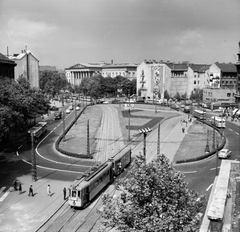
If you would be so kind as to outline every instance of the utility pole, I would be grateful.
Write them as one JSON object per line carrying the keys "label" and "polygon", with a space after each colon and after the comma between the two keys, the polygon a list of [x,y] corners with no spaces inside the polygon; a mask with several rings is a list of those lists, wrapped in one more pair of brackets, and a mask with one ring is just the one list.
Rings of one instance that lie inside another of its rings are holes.
{"label": "utility pole", "polygon": [[160,123],[159,121],[158,130],[158,137],[157,150],[157,155],[161,154],[160,153]]}
{"label": "utility pole", "polygon": [[65,140],[65,110],[63,110],[63,143]]}
{"label": "utility pole", "polygon": [[90,156],[90,148],[89,135],[89,119],[87,122],[87,155]]}
{"label": "utility pole", "polygon": [[216,158],[216,176],[218,176],[218,169],[217,171],[218,167],[218,155],[219,143],[218,136],[217,139],[217,145]]}
{"label": "utility pole", "polygon": [[36,181],[37,179],[36,163],[35,151],[34,140],[34,135],[32,132],[31,134],[32,150],[32,180]]}
{"label": "utility pole", "polygon": [[75,100],[75,124],[77,124],[77,116],[76,103],[76,98]]}
{"label": "utility pole", "polygon": [[129,104],[128,109],[128,140],[130,143],[130,94],[128,94],[129,103],[128,106]]}
{"label": "utility pole", "polygon": [[143,154],[146,162],[146,140],[147,134],[151,132],[153,130],[149,128],[143,128],[145,129],[140,129],[139,131],[141,135],[142,133],[144,137],[143,144]]}

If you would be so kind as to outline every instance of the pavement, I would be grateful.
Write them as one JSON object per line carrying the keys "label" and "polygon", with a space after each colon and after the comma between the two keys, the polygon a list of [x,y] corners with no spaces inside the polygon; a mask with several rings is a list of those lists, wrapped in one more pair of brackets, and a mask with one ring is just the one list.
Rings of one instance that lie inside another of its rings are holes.
{"label": "pavement", "polygon": [[[63,198],[63,188],[71,185],[71,182],[67,181],[61,181],[56,178],[59,173],[49,171],[49,174],[43,176],[39,176],[37,181],[32,180],[31,174],[26,175],[22,175],[17,178],[18,182],[22,184],[22,192],[15,191],[12,184],[5,186],[0,186],[0,232],[31,232],[35,231],[60,207],[66,202]],[[161,153],[167,154],[167,157],[172,161],[186,133],[182,133],[182,124],[180,120],[184,116],[180,116],[178,121],[169,135],[167,139],[171,141],[179,141],[179,143],[164,143],[161,148]],[[29,188],[31,184],[33,187],[34,196],[28,196]],[[49,185],[50,183],[52,195],[48,197],[47,190],[48,183]],[[58,107],[62,107],[60,102],[54,102],[53,104]],[[186,131],[191,124],[192,123],[188,123]],[[237,122],[231,122],[240,125],[239,121]],[[46,119],[49,116],[45,116]]]}

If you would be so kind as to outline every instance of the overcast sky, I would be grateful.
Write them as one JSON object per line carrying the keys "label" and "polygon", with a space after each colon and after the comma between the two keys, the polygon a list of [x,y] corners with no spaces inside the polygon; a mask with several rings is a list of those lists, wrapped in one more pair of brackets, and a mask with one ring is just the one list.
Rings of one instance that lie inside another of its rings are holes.
{"label": "overcast sky", "polygon": [[27,44],[27,49],[31,51],[40,62],[40,65],[51,65],[61,69],[66,68],[78,63],[97,62],[102,61],[120,63],[125,62],[140,63],[145,59],[180,61],[189,61],[194,63],[235,62],[235,58],[238,51],[238,43],[240,39],[240,0],[0,0],[0,53],[7,55],[7,45],[10,54],[19,53]]}

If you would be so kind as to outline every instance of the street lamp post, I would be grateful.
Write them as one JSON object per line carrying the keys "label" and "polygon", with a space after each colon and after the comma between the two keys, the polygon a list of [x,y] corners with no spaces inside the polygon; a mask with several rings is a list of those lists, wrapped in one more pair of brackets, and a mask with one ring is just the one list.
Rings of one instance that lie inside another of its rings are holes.
{"label": "street lamp post", "polygon": [[143,144],[143,154],[146,162],[146,140],[147,134],[151,132],[153,130],[149,128],[142,128],[144,129],[140,129],[139,132],[141,135],[142,133],[144,137]]}
{"label": "street lamp post", "polygon": [[31,133],[31,137],[32,149],[32,180],[36,181],[37,179],[36,163],[35,151],[34,140],[34,135],[35,134]]}
{"label": "street lamp post", "polygon": [[77,116],[76,103],[76,98],[75,100],[75,124],[77,124]]}

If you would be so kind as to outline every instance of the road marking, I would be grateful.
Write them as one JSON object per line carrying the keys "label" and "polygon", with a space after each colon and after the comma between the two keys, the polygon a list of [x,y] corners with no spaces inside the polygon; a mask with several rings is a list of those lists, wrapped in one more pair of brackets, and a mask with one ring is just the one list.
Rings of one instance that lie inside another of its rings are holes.
{"label": "road marking", "polygon": [[182,172],[185,174],[197,173],[196,172],[198,171],[190,171],[186,172]]}
{"label": "road marking", "polygon": [[213,182],[206,190],[206,191],[210,191],[208,190],[213,186]]}
{"label": "road marking", "polygon": [[0,189],[0,194],[3,192],[6,187],[5,186]]}
{"label": "road marking", "polygon": [[[216,170],[216,168],[212,168],[209,170]],[[221,167],[216,167],[219,169]]]}
{"label": "road marking", "polygon": [[[73,171],[67,170],[57,169],[46,167],[41,166],[37,165],[36,166],[36,167],[49,170],[58,171],[64,172],[73,173],[83,174],[84,172]],[[22,161],[30,165],[32,165],[32,163],[27,161],[23,159],[22,160]]]}
{"label": "road marking", "polygon": [[13,187],[10,187],[2,196],[0,199],[0,202],[2,202],[9,194],[13,189]]}
{"label": "road marking", "polygon": [[236,132],[237,135],[240,135],[238,134],[240,133]]}
{"label": "road marking", "polygon": [[230,131],[234,131],[232,129],[228,128]]}

